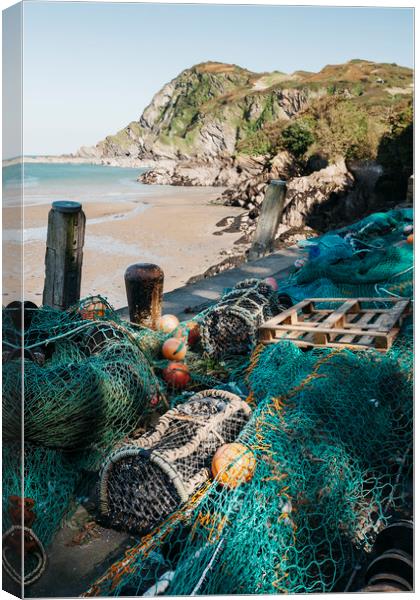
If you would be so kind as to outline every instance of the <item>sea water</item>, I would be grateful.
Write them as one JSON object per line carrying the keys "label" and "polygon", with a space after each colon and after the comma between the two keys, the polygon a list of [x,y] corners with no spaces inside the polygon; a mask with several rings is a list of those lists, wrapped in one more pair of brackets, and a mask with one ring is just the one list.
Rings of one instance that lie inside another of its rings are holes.
{"label": "sea water", "polygon": [[[3,167],[3,190],[5,206],[13,206],[21,202],[21,183],[23,175],[23,193],[25,206],[39,205],[62,199],[72,200],[80,202],[114,202],[130,200],[146,195],[150,195],[150,187],[137,182],[137,177],[148,169],[115,167],[89,164],[51,163],[30,163],[16,164]],[[167,188],[171,186],[161,186]]]}
{"label": "sea water", "polygon": [[[231,236],[213,237],[212,222],[215,230],[219,221],[242,210],[229,207],[209,206],[221,192],[220,188],[150,185],[139,183],[136,178],[146,169],[113,167],[104,165],[55,163],[27,163],[23,165],[15,164],[3,167],[3,201],[4,205],[3,236],[4,252],[9,256],[20,256],[15,245],[25,242],[25,299],[38,302],[43,289],[45,246],[47,235],[48,210],[54,200],[73,200],[81,203],[87,216],[84,252],[84,268],[82,280],[82,295],[101,293],[108,296],[114,305],[121,306],[126,302],[123,275],[127,266],[136,262],[152,262],[160,265],[165,271],[165,290],[169,291],[186,282],[190,276],[200,273],[219,260],[219,252],[230,247],[233,241]],[[22,266],[18,260],[8,265],[9,275],[6,293],[7,300],[14,299],[19,287]],[[24,230],[17,228],[21,212],[9,207],[21,205],[21,176],[23,172]],[[150,213],[159,219],[155,232],[150,224],[154,220]],[[144,214],[144,220],[136,218],[139,213]],[[166,218],[166,207],[171,217]],[[146,231],[144,226],[145,222],[149,223]]]}

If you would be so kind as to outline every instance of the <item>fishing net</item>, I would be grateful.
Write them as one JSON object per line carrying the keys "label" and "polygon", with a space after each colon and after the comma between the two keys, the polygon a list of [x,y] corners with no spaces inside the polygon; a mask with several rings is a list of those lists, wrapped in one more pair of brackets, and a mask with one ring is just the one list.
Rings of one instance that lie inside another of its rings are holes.
{"label": "fishing net", "polygon": [[142,594],[150,588],[163,590],[170,595],[301,592],[324,592],[344,588],[345,580],[357,560],[370,550],[376,534],[389,520],[395,511],[410,508],[412,488],[412,383],[410,374],[399,361],[398,351],[383,356],[374,351],[354,353],[344,350],[315,350],[303,352],[288,341],[264,348],[258,347],[251,360],[247,377],[254,414],[238,437],[253,453],[257,466],[252,480],[233,489],[221,486],[217,481],[201,489],[180,511],[176,511],[92,586],[88,595]]}
{"label": "fishing net", "polygon": [[311,297],[365,297],[382,296],[413,297],[413,245],[406,242],[407,235],[413,228],[413,211],[407,208],[384,213],[376,213],[348,227],[302,243],[303,250],[309,252],[308,260],[293,274],[287,279],[280,282],[279,290],[291,296],[295,302]]}
{"label": "fishing net", "polygon": [[[388,352],[319,348],[304,352],[288,341],[256,348],[258,326],[288,305],[286,299],[398,296],[412,298],[413,252],[405,237],[413,223],[410,210],[373,215],[351,226],[313,240],[304,248],[309,260],[279,285],[279,294],[261,282],[247,280],[224,294],[220,302],[196,317],[202,338],[186,355],[191,380],[183,390],[172,387],[161,376],[168,363],[160,353],[167,335],[122,321],[102,297],[90,297],[66,312],[26,305],[3,310],[3,425],[7,444],[4,471],[4,531],[14,526],[14,521],[23,511],[30,530],[25,536],[29,558],[25,570],[29,582],[43,568],[42,546],[48,545],[89,472],[95,471],[107,456],[102,476],[103,506],[112,526],[146,535],[92,585],[87,595],[215,594],[343,591],[353,566],[365,562],[376,536],[396,514],[410,518],[412,511],[412,388],[413,318],[407,317]],[[224,441],[239,441],[256,460],[253,478],[234,487],[210,478],[209,465],[213,454]],[[229,392],[238,395],[248,405],[228,419],[220,408]],[[25,497],[20,496],[20,423],[25,416]],[[23,346],[25,373],[24,416],[20,413],[22,385],[20,355]],[[16,566],[19,555],[13,556],[13,535],[8,537],[9,564]],[[172,407],[153,432],[150,427],[168,407]],[[216,387],[208,398],[201,390]],[[221,413],[220,428],[211,426]],[[189,329],[181,323],[182,336]]]}
{"label": "fishing net", "polygon": [[[22,530],[22,511],[27,517],[24,534],[25,568],[25,585],[30,584],[40,576],[45,568],[45,550],[59,527],[82,479],[86,483],[115,444],[144,423],[153,411],[160,410],[165,399],[165,389],[153,370],[153,363],[164,338],[161,334],[123,322],[104,298],[89,297],[67,311],[60,311],[47,307],[38,308],[32,303],[14,302],[3,310],[3,438],[6,442],[3,464],[3,530],[7,555],[5,559],[6,570],[15,581],[19,582]],[[25,440],[23,489],[20,445],[23,419]]]}
{"label": "fishing net", "polygon": [[277,295],[269,285],[257,279],[249,279],[241,282],[225,294],[215,306],[208,310],[200,321],[200,327],[203,345],[206,352],[213,356],[220,356],[244,353],[252,348],[255,343],[258,329],[262,323],[280,312],[282,306]]}
{"label": "fishing net", "polygon": [[[69,450],[80,450],[95,446],[107,448],[133,430],[143,415],[151,410],[151,400],[155,405],[161,391],[160,384],[152,369],[150,361],[141,347],[142,335],[103,314],[103,320],[85,319],[86,309],[65,313],[44,308],[34,311],[29,327],[25,331],[24,378],[24,402],[25,440],[44,446]],[[20,439],[21,403],[19,395],[22,364],[18,353],[12,351],[7,355],[3,370],[4,385],[3,404],[3,431],[6,440]],[[6,347],[10,338],[6,336]]]}
{"label": "fishing net", "polygon": [[136,440],[135,445],[121,447],[109,457],[101,471],[99,496],[101,510],[112,527],[142,534],[147,533],[180,505],[184,503],[209,479],[211,460],[217,448],[235,439],[251,414],[249,406],[234,394],[219,390],[207,390],[196,394],[183,404],[165,413],[160,419],[155,429]]}
{"label": "fishing net", "polygon": [[62,452],[25,443],[23,456],[18,442],[3,446],[3,489],[3,563],[8,573],[15,581],[20,582],[22,522],[24,526],[24,568],[26,585],[38,579],[46,568],[46,559],[45,548],[51,541],[67,512],[76,487],[82,475],[80,462],[65,456]]}
{"label": "fishing net", "polygon": [[[391,348],[385,353],[324,348],[303,351],[288,341],[255,348],[256,340],[252,333],[235,341],[233,352],[243,352],[224,384],[245,392],[254,413],[237,438],[256,458],[256,469],[252,480],[232,489],[215,480],[206,483],[179,509],[174,511],[91,586],[86,595],[158,595],[288,593],[343,591],[355,565],[365,563],[376,536],[396,514],[408,516],[412,513],[412,455],[413,441],[412,392],[413,320],[407,316]],[[311,297],[336,298],[395,296],[412,296],[413,254],[405,238],[412,224],[411,211],[395,211],[391,214],[379,214],[311,242],[309,257],[305,265],[279,284],[279,295],[288,295],[295,301]],[[198,316],[205,350],[228,364],[233,348],[224,345],[235,330],[229,322],[229,301],[222,311],[219,304]],[[233,290],[233,306],[240,294]]]}

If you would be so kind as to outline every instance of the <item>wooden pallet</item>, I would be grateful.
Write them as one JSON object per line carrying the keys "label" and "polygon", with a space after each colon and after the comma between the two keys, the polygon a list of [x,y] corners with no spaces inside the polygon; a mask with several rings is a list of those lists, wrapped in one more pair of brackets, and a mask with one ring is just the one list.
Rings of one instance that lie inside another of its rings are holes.
{"label": "wooden pallet", "polygon": [[[353,350],[361,350],[373,348],[384,352],[390,348],[398,332],[404,318],[410,309],[410,301],[387,297],[389,298],[360,298],[354,299],[338,298],[312,298],[303,301],[276,316],[259,327],[259,340],[264,344],[277,343],[286,340],[293,341],[298,347],[346,347]],[[362,308],[368,303],[381,308]],[[332,304],[334,308],[326,308],[325,303]]]}

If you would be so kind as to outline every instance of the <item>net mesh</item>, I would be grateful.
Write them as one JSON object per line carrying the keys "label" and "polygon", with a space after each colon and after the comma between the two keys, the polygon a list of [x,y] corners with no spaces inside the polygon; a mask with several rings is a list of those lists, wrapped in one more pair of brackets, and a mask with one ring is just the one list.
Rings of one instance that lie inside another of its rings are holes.
{"label": "net mesh", "polygon": [[[171,594],[322,592],[333,590],[363,554],[369,551],[377,531],[385,525],[395,511],[403,509],[410,505],[412,446],[412,396],[411,381],[398,359],[398,352],[386,357],[370,351],[356,354],[347,351],[315,350],[305,353],[286,341],[258,351],[248,378],[255,414],[238,438],[255,454],[257,466],[253,479],[235,490],[223,488],[214,481],[190,510],[187,504],[182,515],[165,522],[122,561],[125,575],[119,578],[118,564],[90,593],[111,594],[142,593],[151,580],[157,581],[165,569],[173,573],[167,592]],[[145,580],[145,561],[150,563]],[[160,557],[156,564],[152,560],[152,555]]]}
{"label": "net mesh", "polygon": [[[49,543],[84,479],[114,452],[151,434],[151,422],[171,408],[181,414],[196,393],[209,387],[239,395],[253,412],[232,435],[254,455],[256,467],[252,479],[233,488],[207,476],[179,502],[172,502],[148,523],[146,534],[91,586],[86,595],[128,595],[309,592],[342,591],[354,565],[367,559],[376,535],[394,515],[412,512],[412,367],[413,341],[412,320],[409,316],[388,352],[321,349],[303,351],[287,341],[265,347],[256,345],[257,319],[267,319],[263,306],[274,312],[281,310],[280,299],[288,294],[295,302],[308,297],[377,297],[391,295],[412,298],[413,252],[405,238],[413,217],[409,210],[371,216],[350,227],[314,240],[302,250],[309,255],[307,262],[279,284],[278,296],[262,284],[247,281],[226,293],[219,304],[197,316],[202,341],[186,352],[191,379],[183,392],[173,389],[161,378],[168,361],[162,360],[161,347],[167,335],[123,322],[102,297],[89,298],[67,312],[27,307],[20,317],[10,309],[3,310],[3,371],[4,375],[3,422],[6,444],[3,472],[4,528],[11,526],[10,497],[20,494],[20,407],[19,319],[23,319],[25,374],[25,497],[34,501],[32,529],[44,545]],[[151,448],[145,448],[140,461],[134,455],[113,463],[115,497],[132,496]],[[177,436],[179,425],[172,424],[178,450],[186,447],[202,426],[185,427],[185,436]],[[188,467],[170,464],[184,482],[194,481],[194,452],[187,456]],[[144,529],[126,522],[130,511],[138,510],[138,498],[125,505],[119,524],[142,536]],[[150,488],[161,503],[171,484],[157,485],[155,471],[150,471]],[[239,320],[231,321],[230,305],[243,308]],[[214,448],[207,447],[206,467]],[[254,294],[264,297],[258,307]],[[243,335],[237,340],[235,322]],[[144,491],[149,504],[155,501]]]}
{"label": "net mesh", "polygon": [[401,209],[385,213],[376,213],[348,227],[313,240],[305,241],[302,248],[305,253],[309,250],[309,260],[286,280],[280,282],[279,289],[282,293],[289,294],[295,302],[311,297],[363,297],[382,296],[413,297],[413,246],[406,242],[407,232],[413,227],[413,209]]}

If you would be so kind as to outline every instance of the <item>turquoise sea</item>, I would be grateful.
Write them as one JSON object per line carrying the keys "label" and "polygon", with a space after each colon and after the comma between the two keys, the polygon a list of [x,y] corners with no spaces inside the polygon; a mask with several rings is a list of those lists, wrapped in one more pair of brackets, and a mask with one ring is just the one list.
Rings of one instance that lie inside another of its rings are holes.
{"label": "turquoise sea", "polygon": [[[86,224],[82,294],[101,293],[107,296],[115,306],[123,306],[126,301],[123,274],[128,265],[137,262],[153,262],[160,265],[165,273],[165,292],[185,283],[191,276],[201,273],[220,260],[221,252],[226,252],[239,235],[214,236],[218,223],[242,210],[211,204],[220,193],[220,188],[184,187],[140,184],[137,179],[142,170],[138,168],[123,168],[89,164],[49,163],[27,163],[23,166],[16,164],[3,167],[3,206],[8,207],[21,206],[21,176],[23,171],[24,181],[24,228],[17,228],[19,211],[4,210],[3,231],[3,249],[11,256],[16,254],[16,243],[25,242],[25,298],[37,302],[43,290],[45,249],[49,208],[52,202],[61,199],[79,201],[85,210]],[[10,272],[6,293],[10,297],[16,293],[21,274],[21,264],[16,264],[16,272]]]}
{"label": "turquoise sea", "polygon": [[[54,200],[63,199],[75,200],[80,202],[117,201],[127,200],[144,195],[149,196],[153,193],[150,186],[146,186],[136,181],[137,177],[147,169],[114,167],[88,164],[61,163],[57,164],[47,163],[30,163],[16,164],[3,167],[3,193],[6,206],[11,206],[20,200],[22,173],[23,175],[25,205],[33,205],[49,203]],[[165,193],[165,189],[172,186],[159,186],[161,192]]]}

